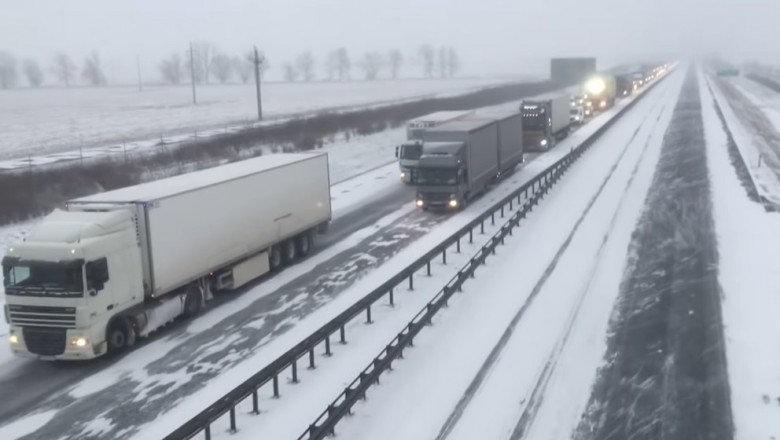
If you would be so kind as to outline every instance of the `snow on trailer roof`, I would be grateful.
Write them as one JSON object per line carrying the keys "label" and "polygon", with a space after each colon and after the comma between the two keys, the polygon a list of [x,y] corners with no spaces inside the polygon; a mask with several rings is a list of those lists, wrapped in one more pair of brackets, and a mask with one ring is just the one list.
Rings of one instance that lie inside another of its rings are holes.
{"label": "snow on trailer roof", "polygon": [[475,118],[463,119],[450,122],[428,129],[428,133],[439,132],[449,132],[453,131],[470,132],[480,129],[496,122],[497,118],[489,118],[486,117],[482,118]]}
{"label": "snow on trailer roof", "polygon": [[440,122],[459,117],[463,115],[471,113],[471,111],[442,111],[436,112],[420,117],[410,120],[409,123],[420,122]]}
{"label": "snow on trailer roof", "polygon": [[252,175],[268,170],[285,166],[324,155],[319,153],[294,153],[292,154],[276,154],[245,160],[194,172],[114,190],[80,198],[73,200],[67,203],[113,203],[144,202],[162,199],[179,194]]}

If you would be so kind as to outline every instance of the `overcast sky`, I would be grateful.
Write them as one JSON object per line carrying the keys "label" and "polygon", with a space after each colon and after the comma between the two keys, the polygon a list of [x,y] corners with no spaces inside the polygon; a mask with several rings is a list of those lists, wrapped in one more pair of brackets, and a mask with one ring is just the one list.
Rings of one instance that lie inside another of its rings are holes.
{"label": "overcast sky", "polygon": [[[464,75],[546,73],[548,60],[552,56],[589,55],[599,56],[600,66],[664,56],[677,56],[695,51],[706,52],[718,51],[741,58],[780,59],[780,34],[777,30],[780,13],[780,0],[305,0],[0,0],[0,51],[10,52],[21,58],[34,56],[47,64],[55,51],[67,51],[80,62],[87,53],[96,49],[105,61],[110,79],[128,81],[134,79],[136,53],[141,55],[144,76],[156,76],[159,59],[176,50],[183,54],[189,41],[206,40],[228,53],[241,53],[255,44],[268,55],[277,76],[281,65],[303,50],[311,50],[320,61],[328,50],[345,45],[354,57],[366,50],[401,49],[410,56],[421,43],[455,46],[462,57]],[[419,75],[419,67],[405,66],[405,75]]]}

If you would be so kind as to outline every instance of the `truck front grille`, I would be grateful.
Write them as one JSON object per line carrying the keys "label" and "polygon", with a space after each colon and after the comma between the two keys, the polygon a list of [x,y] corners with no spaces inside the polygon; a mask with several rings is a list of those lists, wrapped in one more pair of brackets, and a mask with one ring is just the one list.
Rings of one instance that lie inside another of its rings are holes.
{"label": "truck front grille", "polygon": [[59,355],[64,353],[66,345],[66,330],[63,328],[25,327],[23,330],[23,335],[25,343],[29,352],[40,355],[49,356]]}
{"label": "truck front grille", "polygon": [[72,307],[52,307],[32,306],[8,305],[9,318],[12,325],[25,327],[30,326],[66,328],[75,328],[76,322],[76,308]]}

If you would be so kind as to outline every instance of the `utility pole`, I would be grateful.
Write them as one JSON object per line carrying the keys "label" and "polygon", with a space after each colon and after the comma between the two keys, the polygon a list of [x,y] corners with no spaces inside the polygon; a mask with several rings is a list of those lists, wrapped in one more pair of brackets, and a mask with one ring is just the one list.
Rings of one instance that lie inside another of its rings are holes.
{"label": "utility pole", "polygon": [[194,51],[192,43],[190,43],[190,47],[189,51],[190,59],[191,81],[192,85],[192,94],[193,104],[195,105],[197,104],[196,95],[196,87],[195,83],[196,81],[195,74],[195,70]]}
{"label": "utility pole", "polygon": [[143,88],[142,83],[141,71],[140,60],[140,55],[141,54],[137,55],[137,64],[138,84],[138,88],[139,92],[141,92]]}
{"label": "utility pole", "polygon": [[263,117],[262,112],[261,89],[260,82],[260,73],[261,65],[264,63],[265,59],[264,55],[260,55],[255,45],[254,50],[254,54],[253,61],[255,72],[256,92],[257,96],[258,116],[258,120],[262,121]]}

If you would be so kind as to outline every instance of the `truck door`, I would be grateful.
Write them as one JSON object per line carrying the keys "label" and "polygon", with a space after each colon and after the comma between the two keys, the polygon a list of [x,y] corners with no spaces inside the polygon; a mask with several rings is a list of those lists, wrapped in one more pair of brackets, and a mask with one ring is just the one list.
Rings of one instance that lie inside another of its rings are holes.
{"label": "truck door", "polygon": [[110,286],[110,276],[108,266],[108,261],[105,257],[86,263],[86,280],[87,300],[90,305],[90,315],[91,319],[98,320],[102,316],[106,314],[113,314],[114,304],[114,296]]}

